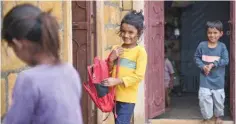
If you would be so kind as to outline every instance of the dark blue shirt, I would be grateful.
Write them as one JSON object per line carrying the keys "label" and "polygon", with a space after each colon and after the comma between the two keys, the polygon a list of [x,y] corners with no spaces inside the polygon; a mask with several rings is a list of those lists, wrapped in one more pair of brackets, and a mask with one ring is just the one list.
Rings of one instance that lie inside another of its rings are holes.
{"label": "dark blue shirt", "polygon": [[[208,88],[213,90],[222,89],[224,88],[225,67],[229,62],[229,58],[228,51],[224,43],[220,42],[218,42],[217,46],[214,48],[209,48],[208,46],[208,42],[206,41],[202,41],[198,46],[194,56],[194,59],[197,65],[201,70],[200,75],[200,87]],[[211,63],[215,64],[214,65],[214,66],[210,72],[209,75],[206,76],[204,73],[203,69],[204,65],[207,65]]]}

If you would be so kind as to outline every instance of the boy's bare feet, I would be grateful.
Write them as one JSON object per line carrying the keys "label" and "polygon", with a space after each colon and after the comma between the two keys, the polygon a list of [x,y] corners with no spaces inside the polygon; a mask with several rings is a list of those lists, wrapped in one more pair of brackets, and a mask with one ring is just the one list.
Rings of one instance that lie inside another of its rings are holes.
{"label": "boy's bare feet", "polygon": [[216,118],[214,115],[210,120],[215,122]]}
{"label": "boy's bare feet", "polygon": [[215,124],[223,124],[223,121],[220,117],[216,117]]}
{"label": "boy's bare feet", "polygon": [[205,119],[201,121],[201,124],[211,124],[211,120],[207,120]]}

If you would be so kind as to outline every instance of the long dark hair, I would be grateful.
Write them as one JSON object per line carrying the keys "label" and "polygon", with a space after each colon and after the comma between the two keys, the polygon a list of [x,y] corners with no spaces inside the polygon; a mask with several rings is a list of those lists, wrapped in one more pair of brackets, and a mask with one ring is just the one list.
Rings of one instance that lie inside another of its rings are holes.
{"label": "long dark hair", "polygon": [[131,11],[124,16],[121,22],[120,26],[120,30],[119,34],[121,31],[121,27],[123,23],[124,23],[134,26],[138,31],[138,36],[139,38],[142,34],[144,29],[144,17],[142,13],[143,12],[142,10],[139,12],[138,12],[134,10],[132,11]]}
{"label": "long dark hair", "polygon": [[49,54],[53,55],[59,62],[59,54],[60,46],[59,35],[58,30],[59,32],[59,26],[55,18],[49,13],[52,11],[46,12],[42,12],[39,8],[34,6],[30,4],[24,4],[13,7],[8,13],[7,13],[3,20],[2,36],[6,41],[8,44],[12,44],[12,41],[14,38],[18,40],[26,40],[30,41],[37,46],[37,47],[34,52],[40,52],[42,51],[48,54]]}

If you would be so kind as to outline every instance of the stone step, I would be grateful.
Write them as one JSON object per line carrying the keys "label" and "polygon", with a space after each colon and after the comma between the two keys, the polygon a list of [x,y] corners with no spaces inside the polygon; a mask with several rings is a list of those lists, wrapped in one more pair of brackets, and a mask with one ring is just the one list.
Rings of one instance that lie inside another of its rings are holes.
{"label": "stone step", "polygon": [[[151,119],[149,124],[201,124],[202,120],[192,120],[178,119]],[[223,124],[234,124],[234,122],[232,121],[224,121]],[[215,124],[214,121],[212,121],[208,124]]]}

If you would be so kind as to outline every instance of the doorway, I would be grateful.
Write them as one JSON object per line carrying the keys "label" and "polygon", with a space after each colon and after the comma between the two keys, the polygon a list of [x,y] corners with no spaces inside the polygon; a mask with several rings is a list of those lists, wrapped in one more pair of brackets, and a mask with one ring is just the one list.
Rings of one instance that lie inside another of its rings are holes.
{"label": "doorway", "polygon": [[[225,81],[225,90],[226,94],[225,109],[226,110],[224,119],[229,120],[233,116],[234,119],[234,96],[235,90],[234,86],[235,81],[235,77],[234,73],[235,69],[234,53],[235,49],[234,44],[234,35],[235,29],[233,28],[235,16],[233,16],[235,8],[235,2],[217,1],[213,2],[201,1],[194,2],[190,1],[147,1],[145,4],[145,25],[147,26],[145,32],[145,43],[144,41],[148,56],[148,61],[145,79],[145,102],[146,122],[149,119],[165,118],[169,119],[174,118],[185,119],[200,119],[201,115],[199,109],[198,100],[199,74],[199,70],[194,63],[193,58],[194,53],[200,41],[207,40],[205,30],[206,21],[211,20],[222,20],[224,27],[224,35],[220,40],[226,44],[230,55],[230,67],[231,73],[229,73],[229,67],[227,65]],[[173,41],[169,41],[170,48],[176,50],[173,58],[179,60],[177,61],[171,60],[176,67],[177,72],[176,78],[175,87],[172,91],[172,103],[175,103],[174,108],[178,111],[175,113],[179,114],[178,108],[182,112],[184,106],[185,110],[185,116],[178,117],[179,115],[170,116],[165,109],[164,88],[164,67],[164,61],[159,61],[164,59],[164,54],[165,34],[165,23],[166,25],[165,13],[168,5],[170,9],[175,7],[174,14],[176,14],[179,19],[174,18],[170,19],[175,23],[169,27],[173,27],[172,32],[174,34],[180,34],[178,35],[173,35]],[[228,23],[230,19],[232,24]],[[193,116],[187,113],[193,113]],[[231,113],[228,112],[230,107]]]}
{"label": "doorway", "polygon": [[[230,35],[228,34],[229,30],[230,10],[230,2],[221,1],[215,2],[194,1],[178,2],[173,2],[168,1],[164,2],[165,18],[165,36],[164,43],[167,48],[167,55],[173,66],[175,71],[174,88],[171,93],[171,104],[170,109],[165,111],[166,112],[155,118],[184,119],[202,119],[200,111],[198,98],[199,80],[199,75],[200,71],[196,65],[193,59],[194,54],[197,47],[200,42],[207,40],[206,33],[206,22],[209,20],[218,20],[222,21],[224,29],[224,34],[219,40],[224,43],[229,51]],[[226,97],[225,102],[225,116],[222,118],[225,120],[230,120],[229,97],[229,66],[226,67],[225,86]]]}

